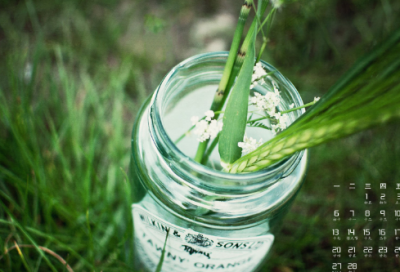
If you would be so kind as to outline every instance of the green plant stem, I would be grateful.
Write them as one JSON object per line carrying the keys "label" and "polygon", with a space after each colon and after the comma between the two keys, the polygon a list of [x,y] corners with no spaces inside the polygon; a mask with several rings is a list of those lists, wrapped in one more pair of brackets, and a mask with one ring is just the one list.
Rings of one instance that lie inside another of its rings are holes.
{"label": "green plant stem", "polygon": [[[215,118],[217,119],[226,100],[238,74],[242,66],[250,45],[255,34],[255,30],[257,29],[257,18],[254,18],[252,24],[249,29],[244,41],[240,49],[237,54],[234,65],[232,69],[228,83],[226,87],[226,91],[215,113]],[[209,139],[199,144],[194,160],[200,162],[204,164],[208,161],[208,157],[203,160],[204,153],[206,149],[208,154],[211,154],[216,145],[215,141],[214,144],[207,149],[209,141]],[[257,11],[258,16],[262,16],[264,14],[269,1],[261,0],[259,2],[259,7]],[[263,78],[275,72],[273,71],[262,77],[258,79],[258,80]]]}
{"label": "green plant stem", "polygon": [[281,114],[290,113],[288,112],[296,111],[296,110],[304,108],[309,107],[315,104],[316,102],[317,101],[314,101],[310,102],[301,106],[290,109],[289,110],[281,111]]}
{"label": "green plant stem", "polygon": [[156,272],[161,272],[165,256],[166,251],[166,247],[169,234],[169,231],[167,231],[163,247],[160,259],[155,271]]}
{"label": "green plant stem", "polygon": [[223,99],[233,66],[235,62],[237,52],[239,48],[242,35],[245,23],[247,20],[250,11],[253,4],[253,0],[246,0],[242,6],[239,17],[238,23],[234,34],[233,39],[226,64],[223,73],[222,77],[215,95],[210,110],[216,111],[220,109],[220,104],[222,103]]}
{"label": "green plant stem", "polygon": [[256,79],[255,81],[258,81],[267,77],[275,73],[276,71],[277,70],[273,71],[272,71]]}
{"label": "green plant stem", "polygon": [[203,156],[207,148],[207,147],[209,140],[210,139],[208,139],[204,141],[199,143],[196,153],[196,154],[194,158],[195,161],[201,163],[203,158]]}
{"label": "green plant stem", "polygon": [[263,42],[257,57],[256,63],[258,63],[260,60],[264,50],[265,50],[268,40],[266,37],[263,37]]}
{"label": "green plant stem", "polygon": [[177,145],[184,137],[188,135],[188,133],[194,129],[195,127],[195,125],[192,125],[190,128],[177,139],[174,141],[174,144]]}
{"label": "green plant stem", "polygon": [[[246,0],[242,6],[240,13],[238,22],[235,31],[233,39],[226,64],[223,73],[222,77],[212,103],[210,110],[217,111],[221,109],[226,97],[225,93],[227,89],[227,85],[231,76],[231,72],[236,58],[236,54],[239,48],[242,35],[245,23],[247,20],[250,11],[253,4],[253,0]],[[201,163],[203,155],[207,147],[209,140],[200,143],[196,152],[194,160]]]}
{"label": "green plant stem", "polygon": [[[271,20],[272,22],[272,19],[275,13],[276,9],[274,7],[269,13],[267,17],[264,20],[259,27],[257,31],[258,32],[262,31],[263,28],[266,23]],[[267,28],[268,31],[269,27],[269,25]]]}
{"label": "green plant stem", "polygon": [[206,165],[208,161],[210,156],[218,143],[220,135],[219,133],[216,138],[211,142],[210,146],[207,150],[203,158],[201,163],[205,165]]}
{"label": "green plant stem", "polygon": [[[244,60],[245,57],[249,49],[251,42],[252,37],[253,37],[257,22],[254,19],[249,29],[245,39],[238,53],[237,54],[234,65],[232,69],[231,76],[228,82],[227,89],[227,90],[224,97],[222,98],[222,102],[217,110],[221,110],[227,98],[239,72],[243,64]],[[217,113],[215,118],[218,118],[219,114],[218,115]]]}
{"label": "green plant stem", "polygon": [[[253,20],[245,39],[240,49],[237,54],[232,68],[230,58],[234,44],[233,42],[228,56],[228,60],[224,70],[222,78],[210,109],[214,111],[220,111],[222,108],[226,100],[238,74],[242,66],[250,45],[254,42],[253,38],[257,29],[257,23],[266,10],[269,1],[262,0],[258,1],[259,7],[256,12],[256,16]],[[204,158],[206,150],[208,154],[211,154],[217,143],[213,144],[207,151],[209,140],[207,140],[199,143],[194,160],[201,163],[206,163],[209,157]],[[239,23],[241,22],[240,19],[237,27],[243,31],[244,20],[243,25]],[[231,68],[229,75],[228,82],[226,79],[228,74],[227,70],[230,66]],[[272,10],[266,19],[271,18]],[[216,114],[215,116],[216,120],[220,114]],[[236,32],[235,30],[234,41],[236,38]],[[243,5],[242,9],[247,6],[248,5]],[[263,25],[266,21],[264,20]],[[247,4],[250,4],[248,1]],[[251,5],[253,5],[252,1]]]}
{"label": "green plant stem", "polygon": [[[255,30],[258,22],[254,19],[251,26],[241,47],[237,55],[227,87],[227,91],[224,97],[223,96],[222,103],[219,105],[221,108],[216,109],[220,111],[229,95],[231,89],[235,81],[236,77],[240,70],[243,64],[245,57],[246,56],[250,46],[253,38],[255,34]],[[195,157],[195,161],[199,160],[207,163],[208,158],[204,160],[202,159],[206,150],[209,139],[207,141],[200,143],[197,151]],[[216,143],[209,147],[207,153],[211,154],[216,145]],[[215,114],[215,118],[218,118],[219,113]]]}

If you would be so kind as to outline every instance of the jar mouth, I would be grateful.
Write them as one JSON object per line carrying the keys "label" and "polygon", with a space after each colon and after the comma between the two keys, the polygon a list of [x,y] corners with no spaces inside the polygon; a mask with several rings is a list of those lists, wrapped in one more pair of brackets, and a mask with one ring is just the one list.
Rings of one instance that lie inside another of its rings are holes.
{"label": "jar mouth", "polygon": [[[174,172],[179,172],[179,175],[193,176],[194,174],[201,179],[201,186],[217,189],[236,189],[239,184],[242,191],[244,186],[256,189],[271,185],[281,178],[291,173],[296,167],[303,157],[304,150],[296,153],[262,170],[256,172],[239,174],[233,174],[219,171],[198,163],[181,151],[167,133],[162,120],[162,115],[167,103],[167,96],[170,89],[169,82],[175,78],[179,78],[179,70],[192,69],[196,72],[196,65],[202,64],[216,60],[222,63],[227,59],[228,52],[215,52],[196,55],[185,60],[174,67],[164,78],[156,90],[150,102],[150,120],[151,136],[160,154]],[[287,90],[295,106],[295,107],[302,106],[303,102],[298,92],[291,82],[281,75],[277,69],[265,62],[261,61],[262,65],[266,70],[275,71],[274,76],[284,83]],[[304,108],[293,112],[298,117],[304,112]]]}

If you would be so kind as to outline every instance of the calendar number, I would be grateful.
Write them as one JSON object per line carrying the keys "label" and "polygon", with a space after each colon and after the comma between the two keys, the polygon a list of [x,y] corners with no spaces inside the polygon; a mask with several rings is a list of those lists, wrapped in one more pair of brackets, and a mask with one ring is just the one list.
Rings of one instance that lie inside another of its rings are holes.
{"label": "calendar number", "polygon": [[335,270],[341,270],[342,266],[342,264],[340,263],[333,263],[332,265],[332,269]]}
{"label": "calendar number", "polygon": [[370,254],[372,253],[373,249],[373,247],[371,246],[364,246],[363,253]]}
{"label": "calendar number", "polygon": [[339,215],[339,210],[334,210],[334,215],[335,217],[339,217],[340,213]]}
{"label": "calendar number", "polygon": [[387,252],[387,247],[379,247],[378,251],[379,253],[386,254]]}
{"label": "calendar number", "polygon": [[357,263],[348,263],[347,269],[349,269],[353,270],[357,269]]}

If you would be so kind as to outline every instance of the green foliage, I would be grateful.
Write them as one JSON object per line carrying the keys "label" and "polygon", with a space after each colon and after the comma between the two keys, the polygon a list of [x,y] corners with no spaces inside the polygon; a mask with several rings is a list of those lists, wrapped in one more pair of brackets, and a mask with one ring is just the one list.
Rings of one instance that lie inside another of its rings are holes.
{"label": "green foliage", "polygon": [[[63,1],[2,1],[0,19],[0,200],[0,257],[0,271],[26,271],[25,266],[16,249],[4,255],[4,249],[16,245],[34,245],[46,247],[60,255],[76,271],[133,271],[129,182],[125,182],[130,149],[130,134],[135,114],[143,100],[157,85],[170,68],[188,56],[190,25],[198,19],[229,11],[235,16],[243,0],[221,1],[88,1],[67,0]],[[284,222],[272,255],[261,271],[292,271],[323,272],[332,261],[331,233],[326,230],[334,228],[330,219],[334,209],[354,209],[359,213],[365,210],[363,199],[364,191],[361,185],[367,183],[377,186],[379,182],[400,183],[400,162],[399,127],[397,123],[384,129],[371,130],[312,149],[307,180]],[[359,56],[399,24],[400,1],[344,1],[312,0],[288,4],[277,11],[268,44],[263,56],[293,81],[306,101],[322,94]],[[34,271],[67,271],[63,265],[53,256],[35,247],[31,248],[20,246],[21,251],[28,266]],[[399,270],[395,259],[349,259],[345,262],[358,262],[360,271],[382,272]],[[147,32],[143,27],[144,15],[158,10],[157,16],[166,20],[166,29],[156,34]],[[332,184],[340,184],[345,189],[350,181],[360,185],[354,193],[348,190],[332,191]],[[341,233],[354,224],[343,221]],[[339,6],[344,8],[353,5],[349,12],[340,12]],[[25,78],[31,63],[33,76]],[[358,229],[363,229],[365,222],[358,222]],[[393,229],[394,222],[388,222],[387,229]],[[396,242],[393,237],[388,236],[388,243]],[[351,242],[345,241],[343,247],[352,246]],[[393,209],[389,205],[382,205],[382,209]],[[388,199],[394,199],[395,195],[388,195]],[[376,200],[380,195],[372,195]],[[371,228],[379,226],[375,222]]]}
{"label": "green foliage", "polygon": [[[141,85],[143,68],[133,52],[120,53],[124,50],[115,43],[115,30],[120,33],[123,26],[109,25],[114,15],[106,8],[93,5],[103,13],[101,20],[95,15],[87,21],[84,11],[71,2],[48,6],[42,4],[30,5],[28,11],[22,6],[12,6],[8,9],[19,12],[1,13],[0,24],[5,37],[2,41],[2,56],[0,90],[0,242],[1,250],[0,271],[25,271],[27,265],[31,271],[63,271],[64,265],[53,256],[43,251],[40,247],[50,249],[58,254],[71,265],[74,271],[131,271],[133,266],[132,257],[132,234],[130,186],[125,175],[129,159],[130,132],[136,110],[147,93]],[[5,254],[4,250],[15,245],[14,240],[20,247],[22,255],[15,249]]]}
{"label": "green foliage", "polygon": [[400,44],[400,32],[396,31],[388,40],[355,64],[330,90],[324,97],[284,131],[252,152],[236,161],[232,166],[231,172],[235,173],[256,171],[268,166],[298,151],[358,132],[376,125],[391,121],[400,118],[400,64],[399,60]]}

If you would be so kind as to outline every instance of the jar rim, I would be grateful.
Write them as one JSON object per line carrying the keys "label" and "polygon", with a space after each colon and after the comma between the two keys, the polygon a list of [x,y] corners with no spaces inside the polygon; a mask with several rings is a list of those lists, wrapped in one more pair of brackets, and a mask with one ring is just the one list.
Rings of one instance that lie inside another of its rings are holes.
{"label": "jar rim", "polygon": [[[203,177],[202,182],[208,186],[223,188],[234,187],[240,184],[242,190],[244,185],[260,187],[256,185],[268,186],[271,185],[281,178],[289,171],[293,171],[301,160],[304,154],[305,150],[296,153],[266,168],[256,172],[235,174],[219,171],[201,164],[195,161],[180,150],[169,136],[164,127],[161,116],[165,96],[168,90],[167,84],[170,79],[174,77],[179,69],[189,66],[199,61],[205,61],[208,59],[223,58],[227,58],[228,52],[223,51],[221,52],[216,52],[199,54],[191,57],[183,61],[170,70],[156,90],[150,102],[150,119],[151,136],[157,138],[155,144],[162,155],[169,158],[168,161],[172,167],[174,162],[179,164],[182,169],[187,169],[179,172],[188,174],[189,171],[195,172]],[[295,101],[296,106],[302,106],[303,102],[297,90],[290,81],[283,76],[276,68],[264,61],[260,60],[264,68],[275,71],[274,76],[278,77],[282,80],[289,86],[288,90]],[[216,179],[222,182],[211,182]],[[277,179],[270,179],[276,175]],[[299,110],[304,114],[304,109]]]}

